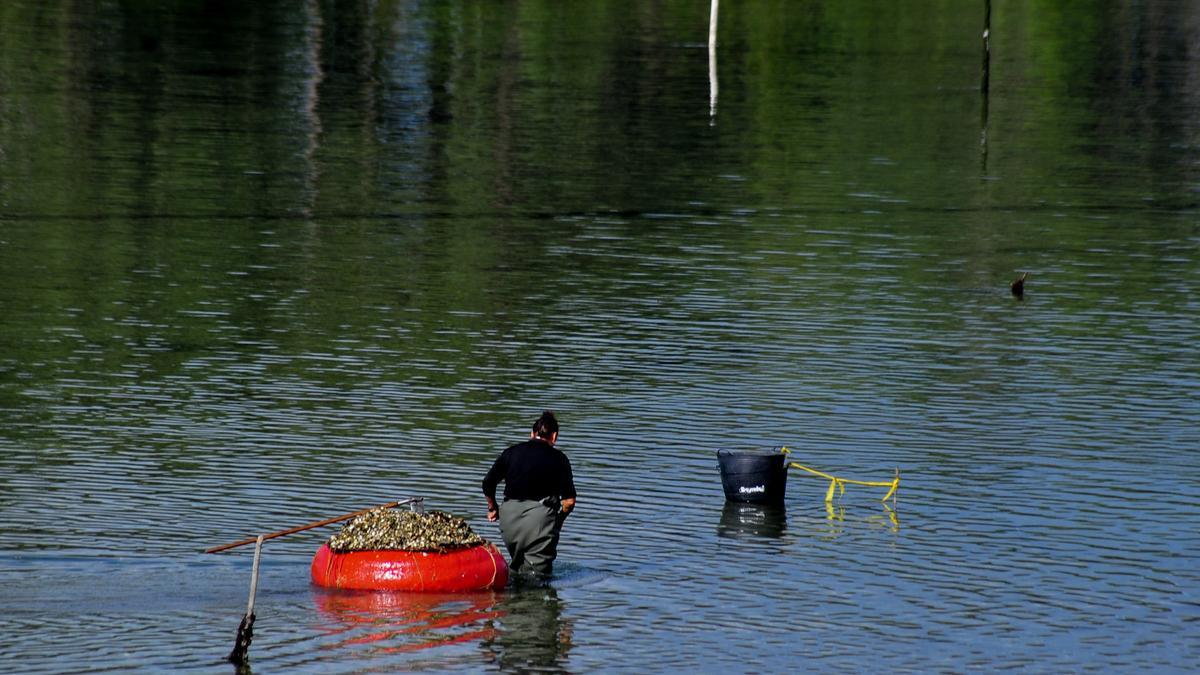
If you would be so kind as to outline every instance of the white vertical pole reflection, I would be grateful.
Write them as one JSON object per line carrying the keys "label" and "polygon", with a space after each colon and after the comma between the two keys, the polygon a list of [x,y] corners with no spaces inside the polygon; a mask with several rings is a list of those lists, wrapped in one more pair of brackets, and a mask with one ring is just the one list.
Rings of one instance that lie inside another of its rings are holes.
{"label": "white vertical pole reflection", "polygon": [[324,76],[321,63],[321,55],[323,39],[323,21],[319,4],[316,0],[310,0],[307,4],[307,14],[305,64],[307,78],[304,89],[303,108],[303,115],[307,123],[306,143],[303,154],[304,163],[305,189],[308,204],[303,210],[303,215],[310,217],[316,204],[319,187],[320,168],[315,157],[319,149],[322,126],[319,111],[320,86]]}
{"label": "white vertical pole reflection", "polygon": [[708,46],[710,93],[710,124],[715,121],[718,92],[717,65],[716,47],[717,41],[718,11],[719,0],[711,0],[711,7]]}

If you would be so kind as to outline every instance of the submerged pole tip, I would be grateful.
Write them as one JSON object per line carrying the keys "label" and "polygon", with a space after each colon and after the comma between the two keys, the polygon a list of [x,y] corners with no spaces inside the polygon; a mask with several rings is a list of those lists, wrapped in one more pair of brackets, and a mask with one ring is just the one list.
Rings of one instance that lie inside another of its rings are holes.
{"label": "submerged pole tip", "polygon": [[253,626],[255,619],[255,614],[246,614],[239,625],[235,644],[227,659],[230,663],[240,667],[247,665],[248,660],[248,651],[253,638]]}
{"label": "submerged pole tip", "polygon": [[1024,286],[1024,282],[1028,276],[1028,272],[1024,272],[1010,284],[1010,289],[1013,296],[1019,299],[1023,298]]}

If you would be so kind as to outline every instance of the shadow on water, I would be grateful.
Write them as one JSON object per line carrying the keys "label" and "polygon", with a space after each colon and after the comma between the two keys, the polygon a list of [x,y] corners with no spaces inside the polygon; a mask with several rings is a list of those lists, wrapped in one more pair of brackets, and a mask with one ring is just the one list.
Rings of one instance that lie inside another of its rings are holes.
{"label": "shadow on water", "polygon": [[573,620],[563,617],[565,606],[554,587],[547,585],[538,587],[515,587],[505,594],[497,605],[496,630],[482,640],[482,649],[491,661],[503,671],[554,671],[564,668],[573,643]]}
{"label": "shadow on water", "polygon": [[[856,517],[850,521],[852,525],[857,524],[862,524],[885,528],[894,534],[900,532],[901,526],[898,510],[886,504],[881,504],[882,512],[873,514],[867,511],[868,515]],[[825,516],[824,520],[828,528],[828,534],[833,537],[840,536],[845,531],[847,524],[846,508],[840,504],[827,503],[824,505]]]}
{"label": "shadow on water", "polygon": [[468,643],[493,636],[496,630],[490,623],[500,616],[499,593],[464,594],[332,591],[314,588],[314,601],[319,612],[330,621],[329,635],[336,638],[323,646],[328,649],[367,647],[372,654],[416,652],[457,643]]}
{"label": "shadow on water", "polygon": [[782,505],[743,503],[727,501],[722,511],[717,530],[717,536],[736,539],[750,537],[780,538],[786,530],[787,522],[786,508]]}
{"label": "shadow on water", "polygon": [[[879,512],[868,509],[858,509],[855,515],[848,517],[846,507],[839,503],[827,503],[817,512],[807,512],[796,515],[793,519],[791,531],[794,536],[801,533],[827,538],[836,538],[842,535],[848,527],[853,528],[867,526],[886,529],[897,534],[901,528],[901,521],[897,509],[883,503]],[[727,501],[722,509],[716,532],[719,537],[738,540],[779,539],[788,533],[788,507],[784,505],[746,503]]]}
{"label": "shadow on water", "polygon": [[[429,652],[431,658],[447,659],[446,647],[477,645],[484,660],[506,671],[555,670],[563,668],[572,644],[573,621],[563,618],[564,602],[551,584],[515,584],[504,592],[463,594],[380,592],[313,589],[313,602],[326,623],[320,651],[340,653],[339,660],[349,654],[369,660],[405,654],[414,655]],[[578,575],[568,570],[563,579],[569,586]],[[465,664],[474,660],[460,651],[457,660]]]}

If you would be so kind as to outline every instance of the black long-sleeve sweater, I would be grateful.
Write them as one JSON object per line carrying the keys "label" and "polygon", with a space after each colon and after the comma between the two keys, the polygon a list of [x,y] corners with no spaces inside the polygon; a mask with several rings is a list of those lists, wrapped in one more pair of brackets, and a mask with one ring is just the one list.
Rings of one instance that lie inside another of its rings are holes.
{"label": "black long-sleeve sweater", "polygon": [[535,438],[512,446],[504,450],[483,479],[482,486],[484,495],[494,500],[497,487],[500,481],[505,481],[504,498],[520,500],[540,500],[550,496],[562,499],[575,498],[576,494],[570,462],[566,455],[544,440]]}

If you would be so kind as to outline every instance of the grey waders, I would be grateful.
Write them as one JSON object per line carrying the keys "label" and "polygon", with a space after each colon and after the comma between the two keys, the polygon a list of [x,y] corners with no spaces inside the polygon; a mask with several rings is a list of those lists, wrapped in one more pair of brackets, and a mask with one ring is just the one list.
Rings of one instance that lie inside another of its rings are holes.
{"label": "grey waders", "polygon": [[510,570],[515,574],[527,570],[544,579],[551,576],[561,529],[565,516],[556,508],[546,505],[543,501],[525,500],[504,500],[499,507],[499,521],[502,536],[510,555]]}

